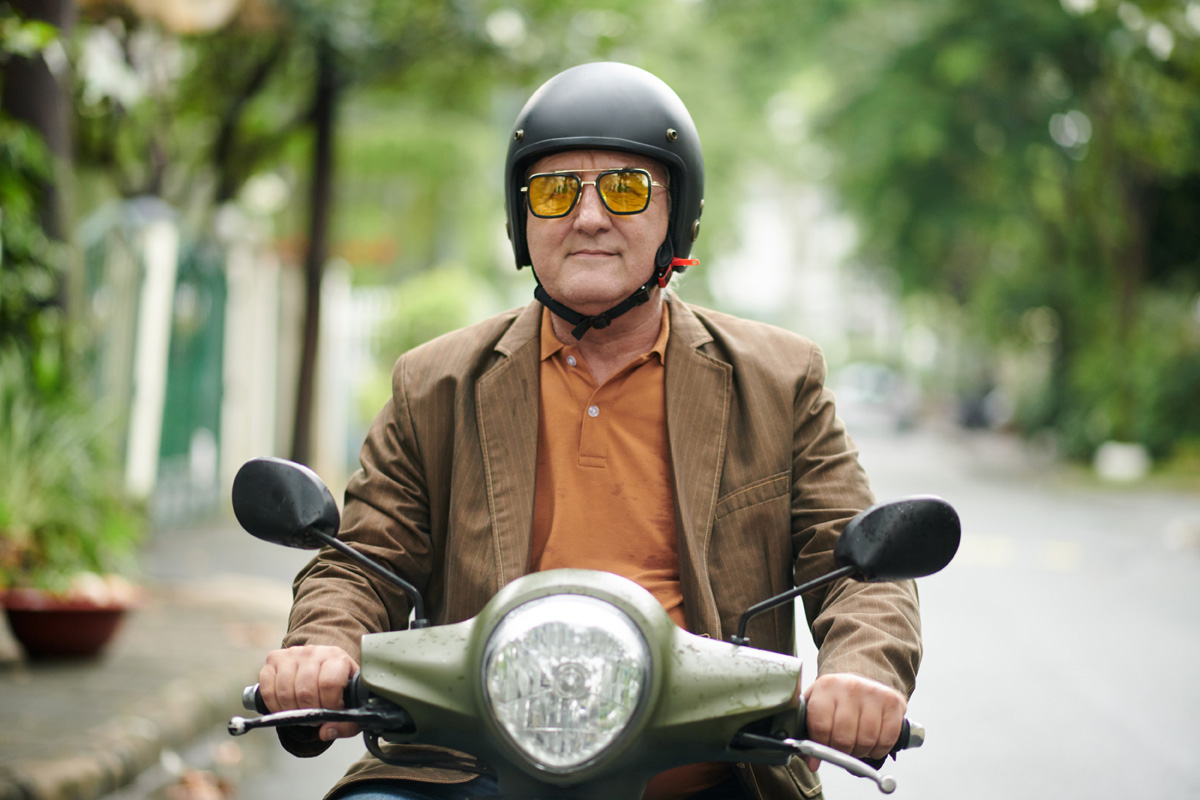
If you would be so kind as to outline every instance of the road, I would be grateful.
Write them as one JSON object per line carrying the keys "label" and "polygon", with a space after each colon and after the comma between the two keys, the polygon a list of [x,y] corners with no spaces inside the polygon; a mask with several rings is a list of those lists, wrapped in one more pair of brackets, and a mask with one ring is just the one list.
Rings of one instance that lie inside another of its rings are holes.
{"label": "road", "polygon": [[[887,766],[900,785],[894,797],[933,800],[1162,798],[1200,798],[1200,561],[1200,487],[1193,493],[1105,486],[1029,457],[1009,441],[991,436],[892,434],[868,428],[857,433],[863,459],[880,499],[927,493],[941,495],[957,507],[965,535],[958,557],[944,572],[920,581],[926,655],[909,713],[929,729],[926,746]],[[238,796],[258,800],[317,798],[362,750],[360,740],[342,742],[321,758],[297,761],[282,752],[268,733],[243,739]],[[821,771],[828,799],[879,798],[875,785],[826,766]],[[811,644],[804,642],[800,653],[815,664]]]}
{"label": "road", "polygon": [[[1200,798],[1200,591],[1200,494],[1108,487],[1037,464],[996,438],[858,435],[863,459],[881,499],[926,492],[941,495],[958,508],[965,532],[958,557],[943,573],[919,581],[926,653],[909,715],[927,725],[928,739],[924,749],[903,755],[887,769],[900,783],[895,796],[930,800],[1010,798]],[[880,797],[873,784],[822,768],[827,797],[842,800]]]}

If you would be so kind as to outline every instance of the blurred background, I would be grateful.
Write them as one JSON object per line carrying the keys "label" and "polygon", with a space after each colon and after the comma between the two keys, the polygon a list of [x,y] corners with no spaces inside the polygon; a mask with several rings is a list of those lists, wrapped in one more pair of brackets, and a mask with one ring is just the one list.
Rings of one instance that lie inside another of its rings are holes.
{"label": "blurred background", "polygon": [[[659,74],[689,105],[703,140],[708,178],[703,232],[677,291],[686,300],[795,329],[824,347],[843,416],[883,474],[880,492],[936,490],[939,478],[913,487],[898,454],[922,454],[943,466],[986,449],[1016,475],[1068,474],[1074,502],[1171,511],[1151,527],[1178,542],[1200,541],[1194,498],[1200,493],[1200,0],[744,0],[591,0],[0,0],[0,576],[4,585],[66,586],[79,572],[145,574],[145,556],[170,547],[170,533],[227,519],[228,485],[248,458],[275,454],[310,464],[339,496],[367,426],[388,395],[391,362],[411,345],[531,299],[532,276],[516,272],[504,232],[503,161],[512,121],[531,91],[562,68],[593,60],[625,60]],[[1139,491],[1169,492],[1171,500],[1150,502]],[[1014,506],[993,496],[985,514]]]}

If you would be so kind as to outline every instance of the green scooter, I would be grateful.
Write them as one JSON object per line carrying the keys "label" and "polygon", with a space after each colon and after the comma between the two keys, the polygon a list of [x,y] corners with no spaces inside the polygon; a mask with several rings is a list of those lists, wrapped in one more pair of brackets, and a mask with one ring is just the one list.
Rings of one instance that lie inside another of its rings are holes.
{"label": "green scooter", "polygon": [[[503,587],[474,618],[454,624],[429,627],[420,594],[411,584],[338,539],[339,513],[330,491],[310,469],[281,459],[263,458],[245,463],[233,483],[233,506],[240,525],[258,538],[303,550],[331,546],[406,591],[414,600],[410,629],[363,636],[361,670],[347,686],[344,709],[301,709],[268,714],[255,685],[247,688],[243,705],[264,715],[256,718],[233,717],[228,730],[238,736],[256,728],[352,721],[361,728],[368,750],[384,762],[406,765],[401,744],[437,745],[455,752],[436,765],[495,775],[505,798],[639,798],[650,777],[681,764],[716,761],[783,764],[795,756],[819,758],[874,781],[883,793],[895,791],[895,779],[880,774],[881,762],[871,764],[806,739],[799,658],[750,647],[744,631],[751,618],[842,577],[874,582],[915,578],[938,572],[953,558],[960,540],[960,522],[954,509],[939,497],[915,497],[873,506],[851,521],[836,543],[837,570],[747,609],[729,643],[696,636],[677,627],[650,592],[621,576],[590,570],[562,569],[530,574]],[[907,720],[893,753],[922,744],[925,730]]]}

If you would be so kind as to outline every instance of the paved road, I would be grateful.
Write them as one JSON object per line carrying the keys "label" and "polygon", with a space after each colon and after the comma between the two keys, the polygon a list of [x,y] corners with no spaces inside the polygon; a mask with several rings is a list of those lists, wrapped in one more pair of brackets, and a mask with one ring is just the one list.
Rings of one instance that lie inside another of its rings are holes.
{"label": "paved road", "polygon": [[[1200,624],[1200,494],[1106,487],[1038,467],[995,440],[860,435],[863,458],[881,498],[926,492],[944,496],[958,508],[965,530],[959,556],[944,573],[920,581],[927,654],[909,714],[927,724],[929,738],[924,749],[904,756],[888,769],[901,784],[895,796],[930,800],[1010,798],[1196,798],[1200,790]],[[880,797],[872,785],[825,767],[826,796],[840,800]]]}
{"label": "paved road", "polygon": [[[927,800],[1079,798],[1200,798],[1200,685],[1195,664],[1200,663],[1200,548],[1190,542],[1200,541],[1200,488],[1194,493],[1104,487],[1041,465],[1004,441],[989,437],[895,435],[867,430],[858,434],[865,462],[881,500],[917,493],[941,494],[958,508],[965,528],[960,556],[945,572],[920,582],[927,653],[910,715],[926,724],[930,736],[924,749],[904,756],[888,769],[901,783],[895,797]],[[230,751],[222,734],[197,748],[243,762],[236,772],[240,797],[264,800],[316,798],[361,751],[360,741],[339,742],[331,752],[314,760],[297,760],[283,754],[268,733],[245,737],[240,751]],[[217,543],[207,543],[204,551],[172,555],[175,570],[219,568],[284,581],[305,558],[297,553],[213,565],[203,560],[229,558]],[[872,784],[823,767],[827,796],[836,800],[880,797]],[[113,800],[141,800],[135,790]]]}

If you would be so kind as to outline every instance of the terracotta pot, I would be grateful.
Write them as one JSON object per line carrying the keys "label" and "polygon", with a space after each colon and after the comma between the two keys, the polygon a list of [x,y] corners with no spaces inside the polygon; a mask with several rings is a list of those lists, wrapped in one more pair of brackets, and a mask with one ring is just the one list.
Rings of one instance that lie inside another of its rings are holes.
{"label": "terracotta pot", "polygon": [[121,604],[100,604],[85,598],[65,598],[33,589],[17,589],[5,592],[2,600],[14,638],[20,643],[30,658],[78,658],[98,655],[111,640],[119,628],[129,606]]}

